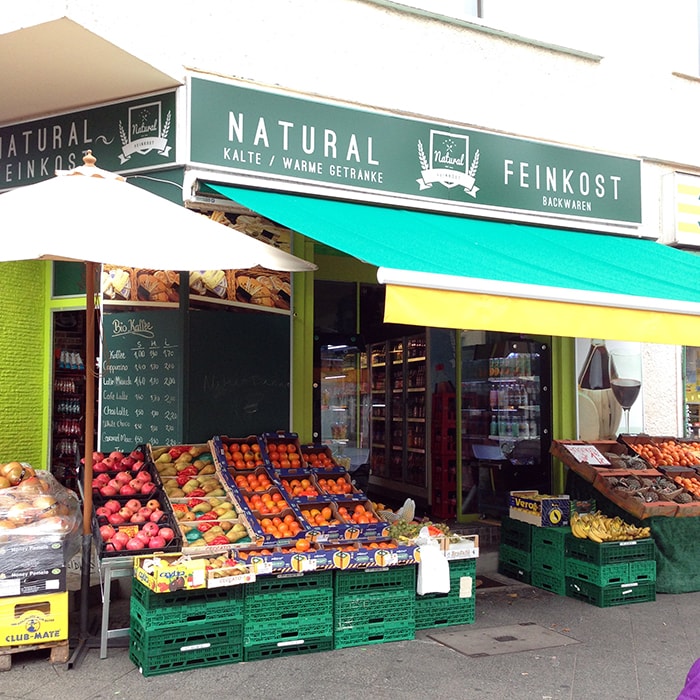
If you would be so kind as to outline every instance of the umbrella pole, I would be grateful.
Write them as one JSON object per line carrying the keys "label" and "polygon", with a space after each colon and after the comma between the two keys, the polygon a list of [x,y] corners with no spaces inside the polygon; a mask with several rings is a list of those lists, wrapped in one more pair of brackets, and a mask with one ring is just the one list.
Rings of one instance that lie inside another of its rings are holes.
{"label": "umbrella pole", "polygon": [[95,366],[95,263],[86,261],[86,353],[85,370],[86,374],[85,409],[85,444],[83,486],[83,522],[80,603],[80,631],[78,645],[69,662],[70,666],[86,652],[90,635],[88,630],[89,622],[89,595],[92,552],[92,491],[93,469],[94,433],[95,418],[94,414],[95,388],[94,376]]}

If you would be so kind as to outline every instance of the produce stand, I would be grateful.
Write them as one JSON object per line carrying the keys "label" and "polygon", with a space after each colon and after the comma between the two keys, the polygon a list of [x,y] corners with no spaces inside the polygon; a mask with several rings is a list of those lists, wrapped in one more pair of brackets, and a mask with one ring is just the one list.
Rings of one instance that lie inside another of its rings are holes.
{"label": "produce stand", "polygon": [[[670,496],[677,500],[662,500],[663,496],[653,495],[653,489],[647,492],[648,501],[638,497],[631,498],[622,488],[611,488],[610,484],[624,475],[613,459],[607,464],[600,463],[600,456],[617,454],[628,460],[637,458],[641,446],[652,446],[662,453],[666,446],[673,443],[680,448],[673,451],[684,462],[700,461],[697,454],[697,443],[677,438],[621,435],[617,441],[605,441],[588,443],[580,441],[553,441],[551,452],[568,467],[566,490],[572,500],[594,500],[599,510],[612,517],[619,517],[639,527],[648,527],[656,546],[656,590],[660,593],[682,593],[700,590],[700,570],[696,564],[700,555],[700,498],[683,488],[666,489]],[[700,475],[692,466],[677,464],[656,464],[646,460],[648,469],[627,469],[624,476],[633,478],[623,483],[634,484],[634,479],[648,479],[667,488],[669,481],[679,486],[673,479],[680,473],[700,479]]]}
{"label": "produce stand", "polygon": [[[99,656],[106,658],[109,641],[129,635],[130,656],[145,676],[189,668],[414,638],[416,629],[474,622],[475,612],[475,583],[478,536],[448,534],[434,525],[424,530],[388,511],[378,510],[323,445],[301,445],[294,433],[268,433],[238,438],[217,435],[204,445],[140,446],[121,462],[118,452],[97,461],[97,481],[93,491],[93,529],[103,589],[102,629]],[[417,595],[421,547],[437,550],[449,572],[449,591]],[[129,629],[109,629],[111,580],[133,575]],[[146,494],[131,493],[140,484],[104,469],[104,459],[117,470],[138,473]],[[126,485],[126,494],[112,493],[117,478]],[[160,541],[147,539],[146,529],[151,535],[169,531]]]}

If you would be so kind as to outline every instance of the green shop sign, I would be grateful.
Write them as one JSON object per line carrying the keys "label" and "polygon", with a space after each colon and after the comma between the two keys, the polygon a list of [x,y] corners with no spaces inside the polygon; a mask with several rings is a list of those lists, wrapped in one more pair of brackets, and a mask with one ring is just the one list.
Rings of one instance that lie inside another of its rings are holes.
{"label": "green shop sign", "polygon": [[359,193],[394,194],[427,201],[532,212],[540,214],[635,224],[641,222],[641,184],[640,161],[449,125],[296,97],[226,82],[191,77],[189,90],[191,162],[251,174],[283,177],[299,184],[327,184],[354,190]]}
{"label": "green shop sign", "polygon": [[69,169],[82,164],[82,157],[89,148],[97,158],[97,166],[107,170],[118,171],[158,167],[175,162],[176,115],[175,110],[175,91],[148,96],[73,113],[51,117],[0,128],[0,190],[38,182],[53,176],[56,170]]}

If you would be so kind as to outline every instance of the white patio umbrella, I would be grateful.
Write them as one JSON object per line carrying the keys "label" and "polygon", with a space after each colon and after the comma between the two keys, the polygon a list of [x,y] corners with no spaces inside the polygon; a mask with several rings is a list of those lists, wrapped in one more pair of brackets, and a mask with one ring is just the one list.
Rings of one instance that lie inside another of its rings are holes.
{"label": "white patio umbrella", "polygon": [[[67,171],[57,171],[56,177],[34,184],[21,187],[0,195],[0,225],[4,233],[0,261],[39,260],[61,260],[86,262],[86,371],[95,371],[94,325],[96,264],[106,263],[129,267],[178,270],[243,269],[259,265],[270,269],[297,272],[315,270],[315,265],[255,239],[128,183],[124,177],[96,167],[93,154],[87,150],[83,166]],[[83,603],[81,613],[81,636],[86,632],[87,622],[85,607],[89,577],[91,541],[94,411],[94,382],[86,381],[84,490],[83,505]]]}

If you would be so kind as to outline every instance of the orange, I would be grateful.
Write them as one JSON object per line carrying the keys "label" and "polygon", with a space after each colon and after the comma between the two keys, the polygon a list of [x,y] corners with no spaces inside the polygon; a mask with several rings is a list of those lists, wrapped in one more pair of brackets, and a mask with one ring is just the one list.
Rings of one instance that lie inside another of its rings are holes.
{"label": "orange", "polygon": [[308,551],[310,548],[310,544],[308,540],[304,539],[298,539],[295,544],[295,548],[299,551]]}
{"label": "orange", "polygon": [[332,512],[331,508],[326,506],[321,510],[321,514],[324,519],[326,520],[330,520],[332,516]]}

